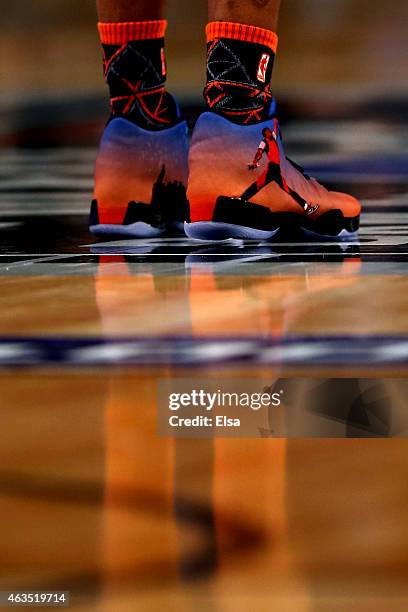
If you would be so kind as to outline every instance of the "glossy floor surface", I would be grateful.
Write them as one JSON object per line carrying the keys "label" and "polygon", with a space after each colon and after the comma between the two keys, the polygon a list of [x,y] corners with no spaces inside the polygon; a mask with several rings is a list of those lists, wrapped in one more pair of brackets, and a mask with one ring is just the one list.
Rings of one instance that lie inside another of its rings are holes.
{"label": "glossy floor surface", "polygon": [[86,224],[95,150],[79,147],[0,149],[0,408],[2,429],[0,451],[0,589],[71,590],[73,606],[85,610],[173,610],[318,612],[407,610],[408,601],[407,443],[403,436],[408,426],[385,418],[380,422],[347,417],[344,439],[325,439],[322,431],[309,432],[311,439],[219,439],[199,440],[159,438],[156,432],[156,392],[158,380],[184,377],[286,380],[320,379],[329,385],[328,403],[340,391],[335,378],[344,377],[343,390],[375,376],[387,392],[386,412],[398,400],[406,408],[405,380],[408,361],[408,126],[395,110],[377,117],[371,108],[367,118],[336,118],[289,123],[284,134],[291,156],[331,186],[349,191],[363,199],[364,211],[359,239],[352,243],[313,243],[279,237],[272,243],[196,243],[183,238],[146,241],[97,242],[88,235]]}

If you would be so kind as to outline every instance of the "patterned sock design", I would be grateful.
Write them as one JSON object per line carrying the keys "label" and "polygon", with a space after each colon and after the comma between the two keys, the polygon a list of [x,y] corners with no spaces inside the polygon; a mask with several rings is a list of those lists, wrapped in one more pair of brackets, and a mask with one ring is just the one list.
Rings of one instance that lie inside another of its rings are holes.
{"label": "patterned sock design", "polygon": [[221,115],[236,123],[248,125],[269,119],[272,96],[270,86],[278,37],[272,32],[251,26],[218,22],[214,22],[207,27],[207,84],[204,91],[204,96],[208,107],[211,111]]}
{"label": "patterned sock design", "polygon": [[101,35],[103,51],[104,75],[110,91],[111,118],[118,117],[126,118],[144,129],[155,131],[160,130],[173,126],[180,120],[178,107],[173,97],[165,90],[166,74],[166,65],[164,49],[164,26],[148,29],[147,24],[162,24],[166,22],[142,22],[133,24],[100,24],[99,28]]}

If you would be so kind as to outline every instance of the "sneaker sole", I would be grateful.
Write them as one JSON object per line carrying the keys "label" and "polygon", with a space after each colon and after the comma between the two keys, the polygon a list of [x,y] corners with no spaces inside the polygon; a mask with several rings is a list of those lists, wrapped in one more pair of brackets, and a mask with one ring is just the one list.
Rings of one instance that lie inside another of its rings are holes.
{"label": "sneaker sole", "polygon": [[360,222],[360,216],[349,218],[343,216],[342,210],[336,209],[325,213],[314,221],[308,219],[304,219],[299,220],[299,228],[302,234],[310,239],[324,239],[330,241],[352,241],[357,239]]}
{"label": "sneaker sole", "polygon": [[337,235],[331,235],[317,232],[301,227],[301,232],[307,239],[312,240],[321,240],[323,239],[327,241],[336,242],[358,241],[358,231],[350,232],[345,229],[341,230]]}
{"label": "sneaker sole", "polygon": [[313,220],[301,214],[282,212],[274,212],[270,209],[260,205],[227,196],[218,196],[212,220],[185,224],[185,230],[188,237],[200,240],[224,240],[230,238],[253,240],[270,240],[276,236],[280,229],[289,235],[302,235],[311,239],[321,239],[331,241],[351,241],[355,240],[359,229],[360,217],[350,218],[345,217],[340,209],[329,210]]}
{"label": "sneaker sole", "polygon": [[279,227],[268,231],[222,222],[208,221],[210,222],[203,222],[185,223],[184,227],[187,237],[197,240],[208,241],[220,241],[228,239],[237,239],[258,240],[260,241],[272,239],[279,231]]}
{"label": "sneaker sole", "polygon": [[[123,224],[106,224],[99,223],[100,219],[97,200],[93,200],[91,204],[91,209],[89,221],[89,229],[90,233],[96,236],[101,236],[137,238],[154,238],[164,236],[184,235],[184,221],[174,219],[167,219],[161,223],[161,228],[151,224],[154,217],[151,206],[133,201],[128,204]],[[186,218],[189,211],[185,210]]]}
{"label": "sneaker sole", "polygon": [[161,236],[166,232],[163,229],[155,228],[148,224],[143,222],[138,222],[129,225],[107,224],[103,224],[93,225],[89,227],[89,231],[95,236],[112,236],[134,238],[153,238]]}

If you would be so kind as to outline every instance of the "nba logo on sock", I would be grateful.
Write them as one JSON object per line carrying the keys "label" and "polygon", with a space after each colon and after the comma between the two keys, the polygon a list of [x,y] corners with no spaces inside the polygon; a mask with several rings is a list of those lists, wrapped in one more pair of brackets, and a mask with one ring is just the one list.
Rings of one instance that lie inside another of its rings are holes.
{"label": "nba logo on sock", "polygon": [[261,58],[259,63],[257,77],[260,82],[265,83],[266,81],[266,74],[270,59],[270,55],[266,54],[263,54]]}
{"label": "nba logo on sock", "polygon": [[161,48],[161,54],[162,72],[162,76],[166,76],[167,71],[166,60],[164,50],[164,48]]}

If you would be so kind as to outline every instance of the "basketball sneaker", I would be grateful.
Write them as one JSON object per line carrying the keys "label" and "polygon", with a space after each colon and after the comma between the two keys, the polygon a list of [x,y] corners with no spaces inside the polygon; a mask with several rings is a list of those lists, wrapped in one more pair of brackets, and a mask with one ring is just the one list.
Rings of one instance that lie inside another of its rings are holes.
{"label": "basketball sneaker", "polygon": [[103,60],[105,79],[109,87],[111,115],[103,134],[96,163],[94,195],[91,208],[90,231],[97,236],[110,235],[147,238],[159,236],[167,232],[183,231],[184,223],[188,218],[188,205],[186,195],[188,172],[188,134],[187,123],[181,118],[178,104],[165,87],[167,73],[164,46],[164,37],[167,24],[165,20],[123,23],[99,23],[103,53]]}
{"label": "basketball sneaker", "polygon": [[94,193],[90,218],[90,232],[97,236],[115,235],[139,238],[157,237],[166,233],[184,233],[184,222],[189,219],[186,191],[188,172],[188,136],[186,123],[182,122],[170,128],[156,132],[148,131],[123,118],[115,118],[106,126],[102,139],[96,164]]}
{"label": "basketball sneaker", "polygon": [[188,197],[190,204],[191,222],[185,224],[186,235],[192,238],[206,240],[221,240],[231,238],[265,240],[273,238],[281,228],[301,229],[310,236],[341,240],[354,238],[358,230],[361,210],[361,204],[352,196],[328,190],[285,155],[278,121],[275,116],[275,103],[272,103],[271,119],[250,125],[237,124],[216,113],[206,111],[199,119],[194,130],[189,159],[190,171]]}

